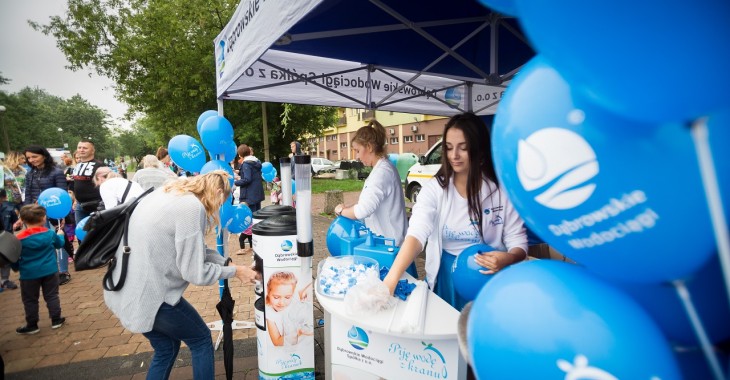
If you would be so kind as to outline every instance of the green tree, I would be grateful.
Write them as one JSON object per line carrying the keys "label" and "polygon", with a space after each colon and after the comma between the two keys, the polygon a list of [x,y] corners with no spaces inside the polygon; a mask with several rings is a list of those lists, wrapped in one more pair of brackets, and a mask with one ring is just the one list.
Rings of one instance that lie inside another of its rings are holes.
{"label": "green tree", "polygon": [[[199,115],[206,110],[216,108],[214,52],[213,41],[235,10],[238,0],[68,0],[68,12],[63,16],[54,16],[46,26],[31,22],[35,29],[56,37],[58,46],[70,62],[70,69],[90,68],[116,82],[117,96],[130,106],[130,113],[146,115],[145,127],[153,131],[163,142],[178,134],[186,134],[197,137],[196,122]],[[269,137],[272,152],[283,150],[288,142],[308,133],[319,134],[322,129],[334,123],[336,109],[327,107],[290,106],[288,128],[282,122],[283,104],[271,104],[268,111]],[[261,141],[261,106],[254,102],[226,102],[225,114],[234,126],[236,143]]]}
{"label": "green tree", "polygon": [[68,99],[51,95],[43,90],[26,87],[18,92],[9,94],[0,90],[0,103],[7,107],[3,115],[2,126],[8,131],[10,150],[22,150],[29,145],[36,144],[48,147],[62,147],[64,143],[69,144],[69,149],[73,151],[80,138],[91,138],[95,143],[99,152],[103,154],[108,150],[111,131],[107,128],[109,124],[109,116],[104,110],[92,105],[78,95]]}

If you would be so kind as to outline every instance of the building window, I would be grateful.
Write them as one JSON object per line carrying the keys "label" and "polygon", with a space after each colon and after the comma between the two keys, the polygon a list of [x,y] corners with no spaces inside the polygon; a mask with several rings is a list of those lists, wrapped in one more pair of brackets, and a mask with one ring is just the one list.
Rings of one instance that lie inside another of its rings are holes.
{"label": "building window", "polygon": [[412,143],[413,141],[413,136],[404,136],[404,143]]}
{"label": "building window", "polygon": [[347,144],[346,142],[342,142],[340,145],[341,148],[347,148]]}
{"label": "building window", "polygon": [[398,137],[391,137],[390,140],[390,144],[398,144]]}
{"label": "building window", "polygon": [[416,142],[421,142],[425,141],[425,135],[423,134],[419,134],[415,136],[416,138]]}

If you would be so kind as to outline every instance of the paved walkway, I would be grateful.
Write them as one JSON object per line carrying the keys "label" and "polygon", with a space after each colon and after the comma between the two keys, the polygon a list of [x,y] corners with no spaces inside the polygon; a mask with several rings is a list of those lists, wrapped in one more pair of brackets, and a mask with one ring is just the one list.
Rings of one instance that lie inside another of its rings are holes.
{"label": "paved walkway", "polygon": [[[0,307],[2,318],[0,326],[0,352],[5,362],[5,372],[8,379],[47,379],[56,378],[133,379],[144,378],[152,351],[150,344],[143,335],[131,333],[122,327],[119,321],[107,308],[104,303],[101,283],[105,268],[75,273],[71,265],[72,281],[61,287],[60,297],[66,322],[63,327],[55,330],[51,329],[45,303],[41,299],[40,312],[40,333],[29,336],[17,335],[14,330],[25,323],[23,309],[19,290],[7,290],[0,294]],[[238,379],[258,379],[255,335],[256,329],[234,330],[236,350],[234,368]],[[218,301],[218,286],[203,287],[191,285],[183,295],[200,313],[206,322],[213,322],[219,319],[215,306]],[[312,200],[313,230],[315,253],[313,264],[315,273],[319,261],[327,256],[325,237],[332,219],[321,215],[324,203],[322,195],[315,195]],[[236,301],[235,320],[254,321],[254,293],[251,285],[243,285],[240,281],[233,279],[230,284],[233,297]],[[192,378],[188,350],[182,349],[172,378],[181,379]],[[237,264],[250,264],[250,257],[236,256],[238,245],[237,236],[231,236],[227,242],[227,248]],[[322,333],[320,328],[316,335],[319,372],[323,362]],[[358,193],[345,193],[345,202],[352,202],[357,199]],[[315,320],[323,315],[315,296]],[[209,235],[208,240],[209,247],[215,247],[215,236]],[[216,372],[220,377],[224,372],[221,361]],[[222,360],[222,347],[215,358]],[[11,279],[17,282],[17,273],[11,273]],[[217,332],[211,334],[215,342]]]}

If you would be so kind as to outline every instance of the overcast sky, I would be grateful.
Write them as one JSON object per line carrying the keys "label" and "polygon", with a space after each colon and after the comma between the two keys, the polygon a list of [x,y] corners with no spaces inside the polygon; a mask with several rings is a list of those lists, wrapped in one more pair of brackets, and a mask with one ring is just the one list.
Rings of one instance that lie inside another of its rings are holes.
{"label": "overcast sky", "polygon": [[92,104],[107,111],[118,125],[129,125],[119,120],[128,107],[114,98],[113,82],[107,78],[94,74],[89,78],[90,70],[74,72],[65,68],[68,63],[65,57],[56,46],[54,38],[33,30],[27,23],[28,19],[47,25],[51,16],[65,14],[66,0],[0,0],[0,73],[11,81],[9,85],[0,85],[0,90],[13,94],[25,87],[37,87],[46,91],[47,93],[67,99],[78,94]]}

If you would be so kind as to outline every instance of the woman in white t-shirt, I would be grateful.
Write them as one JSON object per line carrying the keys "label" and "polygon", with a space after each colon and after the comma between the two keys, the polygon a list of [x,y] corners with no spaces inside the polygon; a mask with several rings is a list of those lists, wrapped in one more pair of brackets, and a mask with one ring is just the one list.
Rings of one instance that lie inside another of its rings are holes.
{"label": "woman in white t-shirt", "polygon": [[336,214],[352,219],[364,220],[365,225],[374,233],[394,240],[398,247],[404,240],[407,229],[407,220],[405,212],[405,202],[400,177],[394,165],[388,160],[385,150],[386,131],[379,122],[373,120],[366,126],[358,129],[351,142],[357,158],[366,166],[372,166],[372,170],[365,181],[357,203],[353,205],[338,204],[334,210]]}
{"label": "woman in white t-shirt", "polygon": [[491,274],[527,258],[527,237],[523,222],[498,181],[494,167],[491,151],[491,141],[487,127],[481,119],[471,112],[453,116],[447,123],[443,133],[442,167],[423,188],[413,209],[406,238],[390,271],[384,281],[392,293],[402,274],[420,252],[426,247],[426,280],[433,291],[459,311],[467,302],[455,292],[452,283],[451,268],[456,257],[466,248],[483,242],[496,250],[476,255],[475,261],[485,269],[482,273]]}
{"label": "woman in white t-shirt", "polygon": [[[109,209],[129,200],[137,197],[143,193],[144,189],[137,183],[121,177],[121,175],[112,171],[110,167],[100,167],[96,172],[93,181],[95,185],[99,187],[99,190],[105,209]],[[130,183],[131,185],[128,192],[125,197],[126,188]]]}

